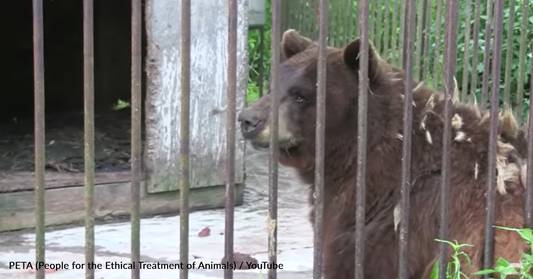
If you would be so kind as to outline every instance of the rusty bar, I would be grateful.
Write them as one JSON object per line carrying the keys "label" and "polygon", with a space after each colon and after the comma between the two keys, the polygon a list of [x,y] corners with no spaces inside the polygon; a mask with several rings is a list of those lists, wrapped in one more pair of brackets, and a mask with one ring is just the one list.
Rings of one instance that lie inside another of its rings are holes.
{"label": "rusty bar", "polygon": [[494,43],[492,65],[492,88],[490,104],[490,128],[489,143],[487,187],[487,211],[485,227],[484,260],[484,268],[488,269],[493,267],[493,245],[494,231],[493,227],[495,214],[494,210],[496,179],[496,158],[498,134],[498,120],[499,98],[500,83],[501,61],[501,53],[503,21],[503,16],[504,0],[496,0],[494,10]]}
{"label": "rusty bar", "polygon": [[[270,133],[269,164],[269,197],[267,226],[268,230],[268,258],[270,263],[277,263],[277,213],[278,209],[277,205],[278,195],[278,162],[279,154],[278,133],[279,121],[278,117],[279,109],[279,90],[280,86],[279,75],[280,51],[280,41],[281,37],[280,22],[280,16],[281,0],[273,0],[271,5],[271,61],[270,70],[271,88],[272,102],[270,110],[271,131],[277,131]],[[277,279],[277,274],[276,269],[269,269],[268,274],[268,279]]]}
{"label": "rusty bar", "polygon": [[[525,66],[527,46],[527,36],[521,36],[520,43],[518,66],[518,82],[516,112],[519,122],[522,118],[522,104],[523,100],[526,71],[525,70]],[[528,25],[528,19],[529,1],[525,0],[523,2],[522,11],[521,34],[526,34]],[[529,92],[532,94],[533,90]]]}
{"label": "rusty bar", "polygon": [[314,209],[315,218],[314,225],[314,260],[313,279],[322,279],[322,243],[324,203],[324,188],[325,140],[326,95],[327,57],[328,18],[327,0],[320,0],[319,5],[319,12],[320,16],[319,27],[319,51],[317,75],[317,96],[316,119],[316,158],[315,156]]}
{"label": "rusty bar", "polygon": [[[188,264],[189,248],[189,201],[190,173],[189,169],[190,165],[190,80],[191,30],[191,0],[183,0],[181,3],[181,39],[180,43],[181,53],[181,59],[180,102],[180,156],[179,173],[180,195],[180,262],[186,265]],[[188,279],[188,268],[180,269],[180,278]],[[232,110],[228,107],[228,111]]]}
{"label": "rusty bar", "polygon": [[84,155],[85,177],[85,206],[86,210],[85,219],[85,234],[86,238],[85,249],[85,263],[86,278],[90,279],[94,278],[94,269],[88,267],[90,263],[94,263],[94,170],[94,91],[94,9],[93,0],[83,0],[83,41],[84,63],[84,144],[85,157]]}
{"label": "rusty bar", "polygon": [[[462,81],[461,94],[460,99],[464,101],[466,99],[468,91],[469,71],[468,70],[470,57],[469,54],[470,47],[469,47],[471,28],[471,8],[472,0],[467,0],[465,12],[466,16],[465,31],[464,45],[463,56],[463,72]],[[477,64],[471,68],[475,69],[477,68]]]}
{"label": "rusty bar", "polygon": [[476,0],[475,5],[475,10],[474,14],[475,18],[473,30],[472,65],[472,75],[471,86],[470,90],[471,90],[470,94],[477,100],[476,94],[478,83],[478,73],[477,66],[478,62],[479,42],[480,27],[481,5],[480,0]]}
{"label": "rusty bar", "polygon": [[357,169],[356,183],[357,187],[356,196],[356,215],[355,220],[356,224],[355,229],[355,279],[364,279],[364,252],[365,234],[364,230],[365,224],[366,192],[366,172],[367,150],[367,123],[368,101],[368,89],[369,83],[368,76],[369,54],[369,36],[368,32],[369,22],[369,0],[360,0],[359,18],[360,26],[359,30],[361,41],[359,59],[360,57],[359,71],[358,124]]}
{"label": "rusty bar", "polygon": [[511,100],[510,96],[511,90],[511,76],[513,52],[512,50],[513,40],[515,12],[515,0],[509,0],[509,10],[508,27],[506,51],[505,73],[504,100],[504,108],[508,109],[511,108]]}
{"label": "rusty bar", "polygon": [[85,154],[84,158],[85,176],[85,206],[86,210],[85,217],[85,264],[86,278],[90,279],[94,278],[94,269],[88,268],[89,264],[94,263],[94,170],[94,82],[94,17],[93,19],[94,9],[93,0],[83,0],[83,41],[84,63],[84,147]]}
{"label": "rusty bar", "polygon": [[[533,167],[531,167],[531,162],[533,162],[533,140],[528,140],[527,171],[527,179],[526,184],[527,192],[526,190],[525,219],[525,226],[529,228],[533,228]],[[528,139],[533,139],[533,105],[530,104],[529,113],[529,121],[527,122],[528,128]],[[533,93],[533,59],[531,59],[531,71],[530,88],[530,92]],[[527,4],[528,1],[523,1]],[[533,53],[533,46],[531,52]]]}
{"label": "rusty bar", "polygon": [[258,47],[259,53],[260,51],[259,62],[259,67],[258,71],[259,73],[258,75],[259,97],[262,97],[264,93],[264,53],[265,53],[264,49],[265,31],[265,27],[263,26],[259,28],[260,36],[260,42]]}
{"label": "rusty bar", "polygon": [[[141,0],[132,0],[131,33],[131,90],[131,170],[132,174],[131,189],[131,197],[132,201],[131,210],[131,248],[132,262],[137,263],[140,261],[140,186],[141,176],[141,131],[142,127],[141,123],[142,101],[141,86],[142,80],[142,5]],[[140,271],[138,265],[135,264],[131,274],[133,279],[140,279]]]}
{"label": "rusty bar", "polygon": [[[459,0],[451,0],[446,2],[445,34],[444,47],[444,77],[445,99],[444,118],[443,141],[442,171],[441,190],[439,239],[448,240],[449,209],[451,173],[451,121],[453,113],[453,105],[452,100],[454,92],[454,78],[456,70],[457,44],[459,13]],[[447,255],[447,243],[439,243],[440,247],[439,270],[439,279],[446,278]]]}
{"label": "rusty bar", "polygon": [[436,25],[435,32],[435,44],[434,49],[433,72],[433,81],[432,85],[433,87],[437,87],[439,83],[439,79],[441,75],[440,71],[439,70],[440,53],[441,37],[441,28],[440,28],[442,21],[442,1],[444,0],[437,0],[437,10],[436,21],[434,25],[435,27]]}
{"label": "rusty bar", "polygon": [[[401,199],[400,204],[400,213],[401,218],[399,234],[399,279],[405,279],[409,278],[408,260],[409,251],[408,247],[409,231],[409,203],[411,172],[411,154],[412,132],[412,118],[413,96],[413,60],[414,42],[416,33],[415,26],[416,0],[410,0],[406,2],[405,29],[404,35],[405,37],[405,47],[403,50],[403,55],[405,58],[403,66],[406,75],[405,80],[404,113],[402,161]],[[420,58],[419,54],[415,59]],[[421,45],[419,40],[418,45]]]}
{"label": "rusty bar", "polygon": [[[421,75],[421,59],[422,53],[423,39],[422,35],[424,20],[423,22],[424,8],[424,0],[420,0],[415,3],[418,9],[416,13],[410,14],[414,17],[416,17],[416,32],[413,36],[416,34],[416,49],[414,53],[414,57],[410,63],[414,63],[412,70],[411,68],[412,73],[412,77],[420,81]],[[408,21],[411,19],[406,19],[404,20]],[[404,51],[405,55],[408,54]],[[406,63],[405,65],[407,65],[407,61]]]}
{"label": "rusty bar", "polygon": [[391,0],[385,0],[384,5],[384,11],[383,9],[384,15],[384,32],[383,30],[384,35],[383,44],[382,48],[384,52],[388,53],[390,49],[390,39],[389,41],[391,29],[390,28],[390,10]]}
{"label": "rusty bar", "polygon": [[[34,76],[34,130],[35,150],[35,202],[36,232],[36,262],[45,262],[45,112],[45,91],[44,84],[45,80],[44,75],[44,43],[43,20],[43,4],[42,0],[33,0],[33,54]],[[36,279],[45,279],[44,269],[38,269],[36,272]]]}
{"label": "rusty bar", "polygon": [[491,39],[491,35],[492,9],[492,0],[487,0],[487,6],[486,23],[484,37],[485,35],[484,58],[484,66],[482,83],[481,102],[481,107],[486,108],[489,83],[489,76],[491,68],[490,65],[490,53]]}
{"label": "rusty bar", "polygon": [[[237,62],[237,26],[238,9],[237,0],[228,0],[228,60],[227,93],[226,145],[226,180],[225,221],[225,258],[227,262],[233,262],[234,230],[234,211],[235,189],[235,142],[236,120]],[[224,279],[233,279],[233,269],[224,269]]]}

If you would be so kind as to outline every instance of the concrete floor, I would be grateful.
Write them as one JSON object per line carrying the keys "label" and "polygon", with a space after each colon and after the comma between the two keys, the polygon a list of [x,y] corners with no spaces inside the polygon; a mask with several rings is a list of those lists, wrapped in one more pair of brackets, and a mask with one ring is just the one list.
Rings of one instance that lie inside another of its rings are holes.
{"label": "concrete floor", "polygon": [[[307,192],[308,188],[300,183],[292,171],[280,166],[279,174],[278,221],[278,263],[283,264],[283,268],[278,270],[278,279],[302,279],[312,278],[313,260],[313,229],[308,221]],[[249,254],[260,262],[268,259],[267,251],[268,181],[268,153],[258,152],[247,146],[247,187],[245,193],[245,205],[235,208],[234,252]],[[202,279],[223,278],[224,270],[218,269],[198,269],[200,263],[219,263],[224,255],[224,228],[225,213],[223,209],[195,212],[190,214],[189,263],[195,262],[198,268],[189,270],[189,279]],[[95,271],[95,277],[106,279],[130,278],[131,271],[123,268],[106,268],[106,262],[128,262],[130,255],[130,223],[126,222],[100,225],[95,226],[95,262],[103,266]],[[157,217],[141,220],[141,260],[146,262],[179,263],[179,216],[172,217]],[[46,234],[46,263],[68,263],[68,268],[46,274],[46,278],[57,279],[84,278],[84,269],[73,269],[73,262],[84,263],[84,227],[77,227],[52,231]],[[18,261],[35,261],[35,234],[26,232],[0,234],[0,278],[36,278],[31,269],[9,269],[9,262]],[[179,278],[179,269],[142,269],[141,278],[154,279]],[[234,271],[234,279],[251,279],[266,278],[267,271],[263,270],[260,278],[260,269]],[[198,233],[205,227],[209,227],[211,235],[199,238]]]}

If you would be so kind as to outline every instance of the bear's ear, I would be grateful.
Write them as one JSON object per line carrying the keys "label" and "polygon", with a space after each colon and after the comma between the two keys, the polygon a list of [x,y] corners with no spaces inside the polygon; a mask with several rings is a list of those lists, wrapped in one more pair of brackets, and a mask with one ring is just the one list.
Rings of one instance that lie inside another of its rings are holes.
{"label": "bear's ear", "polygon": [[300,53],[312,44],[312,41],[308,38],[301,35],[293,29],[288,29],[290,30],[285,31],[282,37],[281,45],[283,53],[286,59],[288,59],[294,55]]}
{"label": "bear's ear", "polygon": [[[359,68],[361,43],[362,43],[361,38],[356,38],[345,47],[343,55],[343,59],[345,64],[351,69],[358,72]],[[371,41],[369,39],[368,54],[368,75],[371,80],[376,76],[380,68],[381,58],[375,49]]]}

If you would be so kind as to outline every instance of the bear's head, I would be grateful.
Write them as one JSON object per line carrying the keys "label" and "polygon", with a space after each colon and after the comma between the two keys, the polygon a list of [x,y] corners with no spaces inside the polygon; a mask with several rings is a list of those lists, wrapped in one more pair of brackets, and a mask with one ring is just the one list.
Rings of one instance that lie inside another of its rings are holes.
{"label": "bear's head", "polygon": [[[279,66],[279,101],[278,140],[280,152],[280,162],[285,165],[290,165],[296,167],[305,167],[298,164],[304,161],[308,162],[314,156],[315,148],[315,140],[317,97],[317,76],[319,52],[318,43],[311,40],[292,30],[288,30],[283,34],[281,48],[286,59]],[[343,48],[327,47],[326,108],[326,123],[324,128],[326,133],[326,145],[330,145],[337,140],[348,139],[346,135],[356,136],[359,72],[359,62],[361,39],[357,38]],[[250,142],[254,148],[268,148],[272,130],[270,123],[270,109],[273,95],[269,92],[240,113],[238,118],[244,138]],[[391,72],[401,72],[383,61],[369,42],[368,63],[369,92],[380,87],[379,76]]]}

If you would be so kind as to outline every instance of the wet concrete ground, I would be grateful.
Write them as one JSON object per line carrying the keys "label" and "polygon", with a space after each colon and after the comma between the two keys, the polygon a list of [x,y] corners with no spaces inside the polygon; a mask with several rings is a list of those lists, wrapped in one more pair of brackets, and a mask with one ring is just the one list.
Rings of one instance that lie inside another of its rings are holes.
{"label": "wet concrete ground", "polygon": [[[279,165],[278,228],[278,263],[284,266],[278,270],[278,279],[304,279],[312,278],[313,259],[313,230],[308,220],[307,191],[308,187],[301,184],[291,170]],[[268,153],[257,151],[248,146],[246,160],[247,184],[243,205],[235,209],[234,251],[249,254],[260,262],[268,259],[268,234],[267,227],[268,205]],[[224,255],[224,228],[225,213],[223,209],[194,212],[190,214],[189,262],[196,264],[196,269],[189,269],[189,278],[198,279],[223,278],[224,270],[208,268],[197,269],[200,264],[220,263]],[[130,222],[104,224],[95,226],[95,263],[102,266],[95,270],[95,277],[106,279],[130,278],[131,271],[119,265],[121,263],[128,263],[130,256]],[[180,263],[179,254],[179,216],[146,218],[141,221],[141,261],[154,263]],[[51,273],[46,273],[46,278],[59,279],[84,278],[84,268],[74,268],[74,266],[85,262],[84,251],[84,227],[65,228],[46,233],[46,263],[69,264],[67,268]],[[0,278],[36,278],[30,269],[9,269],[9,263],[15,261],[35,261],[35,234],[30,232],[0,233]],[[179,270],[167,268],[160,269],[141,269],[141,277],[149,279],[179,278]],[[234,270],[234,279],[250,279],[267,278],[265,270]],[[210,228],[210,236],[199,238],[198,233],[206,227]],[[113,269],[111,262],[118,263]]]}

